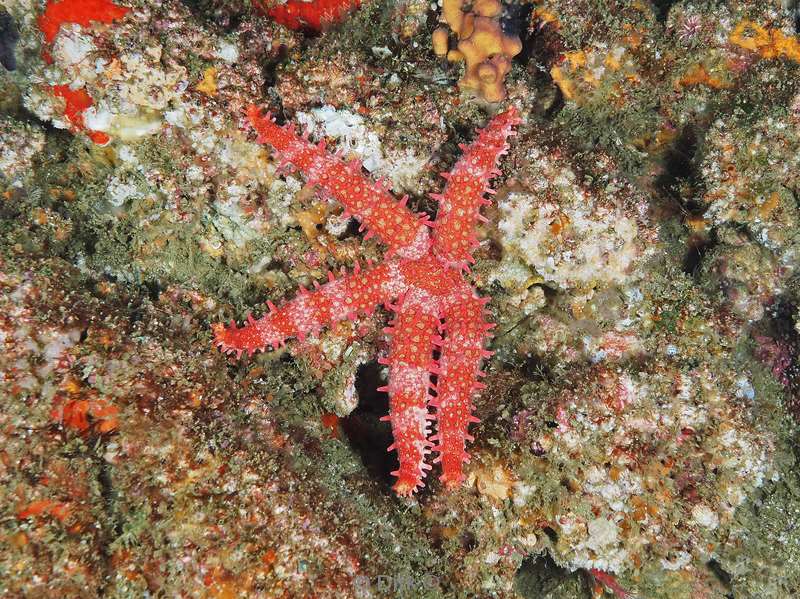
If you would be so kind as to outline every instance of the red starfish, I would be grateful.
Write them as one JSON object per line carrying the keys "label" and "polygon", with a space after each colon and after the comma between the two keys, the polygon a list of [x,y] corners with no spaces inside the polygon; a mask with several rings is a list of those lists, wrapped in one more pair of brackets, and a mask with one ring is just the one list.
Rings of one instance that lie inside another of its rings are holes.
{"label": "red starfish", "polygon": [[[436,222],[429,222],[427,216],[414,214],[405,207],[406,196],[398,203],[381,183],[365,178],[358,163],[347,163],[323,148],[297,136],[291,124],[281,127],[252,105],[247,114],[260,143],[269,143],[282,157],[282,166],[292,165],[304,173],[309,183],[318,185],[367,228],[388,244],[387,260],[363,269],[357,264],[354,273],[337,279],[329,272],[329,282],[310,291],[301,288],[299,296],[278,308],[268,301],[269,313],[257,321],[250,316],[244,326],[214,324],[215,344],[225,352],[250,353],[285,344],[285,339],[318,332],[323,326],[372,311],[382,302],[397,314],[388,331],[394,338],[388,358],[379,361],[389,366],[389,384],[381,389],[389,393],[391,425],[395,442],[388,449],[398,451],[399,469],[391,473],[398,478],[393,489],[400,495],[409,495],[422,486],[427,469],[426,456],[433,450],[442,466],[441,480],[450,488],[463,481],[462,463],[468,460],[464,442],[472,440],[467,427],[478,419],[471,415],[473,392],[484,387],[477,379],[482,359],[492,355],[483,346],[493,325],[486,322],[484,307],[489,298],[481,298],[461,274],[474,261],[470,253],[478,243],[473,231],[476,220],[486,220],[480,213],[480,206],[491,202],[485,198],[489,179],[498,174],[497,163],[507,149],[506,139],[520,119],[514,107],[496,116],[470,146],[462,146],[463,155],[450,173],[442,173],[448,182],[443,194],[432,195],[440,203]],[[434,347],[441,348],[438,362],[433,359]],[[430,421],[436,421],[436,434],[430,435]],[[439,377],[436,386],[431,385],[432,373]]]}

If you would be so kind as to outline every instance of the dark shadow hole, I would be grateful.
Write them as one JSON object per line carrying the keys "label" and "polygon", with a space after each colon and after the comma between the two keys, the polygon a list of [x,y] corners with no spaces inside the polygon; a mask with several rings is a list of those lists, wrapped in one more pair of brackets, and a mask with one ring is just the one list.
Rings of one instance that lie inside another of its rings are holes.
{"label": "dark shadow hole", "polygon": [[338,238],[340,240],[344,240],[348,238],[354,237],[359,235],[359,231],[360,225],[359,221],[352,217],[348,222],[346,227],[344,231]]}
{"label": "dark shadow hole", "polygon": [[151,301],[156,302],[158,301],[162,289],[159,283],[155,281],[145,281],[144,285],[147,291],[148,296]]}
{"label": "dark shadow hole", "polygon": [[542,528],[543,532],[547,535],[550,541],[555,544],[558,540],[558,535],[550,526]]}
{"label": "dark shadow hole", "polygon": [[4,10],[0,10],[0,63],[7,71],[15,71],[17,65],[15,53],[15,47],[20,36],[18,29],[12,16]]}
{"label": "dark shadow hole", "polygon": [[564,568],[557,565],[549,555],[529,557],[523,561],[516,573],[514,584],[515,590],[526,599],[538,599],[545,596],[554,591],[569,578],[574,575]]}
{"label": "dark shadow hole", "polygon": [[[707,566],[717,579],[724,585],[727,590],[731,590],[731,575],[725,571],[721,564],[717,560],[713,559],[707,563]],[[733,593],[729,593],[725,596],[733,599]]]}
{"label": "dark shadow hole", "polygon": [[682,262],[682,269],[684,273],[692,276],[696,276],[698,272],[704,256],[713,248],[715,244],[712,240],[704,239],[694,239],[689,242],[690,246]]}
{"label": "dark shadow hole", "polygon": [[227,33],[234,31],[238,28],[244,16],[244,10],[236,7],[240,4],[223,0],[182,0],[182,3],[200,20]]}
{"label": "dark shadow hole", "polygon": [[93,233],[84,230],[85,235],[83,239],[84,250],[87,256],[88,257],[92,257],[96,253],[97,235]]}
{"label": "dark shadow hole", "polygon": [[369,475],[387,487],[394,481],[390,473],[399,467],[395,451],[387,452],[387,447],[393,442],[390,423],[379,420],[388,413],[389,407],[388,394],[376,390],[384,384],[381,378],[381,366],[375,361],[360,366],[356,374],[355,387],[359,397],[358,407],[348,416],[341,420],[341,427],[351,446],[359,455]]}
{"label": "dark shadow hole", "polygon": [[460,537],[460,542],[462,547],[466,552],[470,552],[474,550],[478,545],[477,539],[473,533],[467,531],[462,533]]}
{"label": "dark shadow hole", "polygon": [[527,357],[522,368],[522,372],[526,379],[533,381],[551,381],[551,370],[548,364],[544,362],[540,356],[534,354]]}
{"label": "dark shadow hole", "polygon": [[278,81],[278,73],[277,73],[279,65],[283,63],[288,56],[288,49],[285,44],[281,44],[278,49],[273,58],[265,62],[262,66],[262,73],[264,80],[264,90],[275,86]]}
{"label": "dark shadow hole", "polygon": [[653,3],[655,10],[657,19],[660,23],[664,23],[666,21],[669,11],[673,4],[677,3],[677,0],[654,0]]}
{"label": "dark shadow hole", "polygon": [[[757,342],[755,353],[764,366],[774,369],[780,363],[782,371],[775,375],[785,388],[786,394],[785,406],[796,422],[800,420],[800,335],[795,327],[797,308],[796,304],[784,297],[771,306],[769,310],[769,318],[762,320],[761,324],[762,332],[755,335]],[[769,337],[773,339],[775,344],[768,342]],[[759,342],[758,336],[762,337]]]}
{"label": "dark shadow hole", "polygon": [[[523,42],[523,47],[528,33],[530,18],[533,8],[533,3],[509,3],[505,5],[500,20],[501,30],[507,35],[517,35]],[[521,58],[522,53],[515,58]]]}
{"label": "dark shadow hole", "polygon": [[688,209],[682,199],[681,188],[682,184],[692,185],[698,178],[693,162],[698,143],[697,137],[692,127],[686,126],[680,133],[672,146],[664,155],[663,171],[655,182],[656,187],[669,197],[675,200]]}
{"label": "dark shadow hole", "polygon": [[[520,35],[522,46],[521,52],[515,57],[515,61],[526,66],[529,75],[540,86],[553,86],[558,92],[558,96],[548,109],[544,116],[551,117],[563,107],[564,103],[560,91],[552,82],[549,69],[558,62],[559,58],[565,49],[563,39],[559,34],[557,28],[547,23],[535,23],[523,29]],[[526,15],[527,22],[531,23],[529,11]],[[532,3],[525,6],[532,8]]]}
{"label": "dark shadow hole", "polygon": [[107,463],[103,460],[99,470],[98,481],[100,485],[100,489],[106,513],[113,522],[115,536],[118,537],[123,534],[123,524],[120,518],[116,517],[115,503],[117,497],[117,493],[114,487],[111,472],[111,465]]}

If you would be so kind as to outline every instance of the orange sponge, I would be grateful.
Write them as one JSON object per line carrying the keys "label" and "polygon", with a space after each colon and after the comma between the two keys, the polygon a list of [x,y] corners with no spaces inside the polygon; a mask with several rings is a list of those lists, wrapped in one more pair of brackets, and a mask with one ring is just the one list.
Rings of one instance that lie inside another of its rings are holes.
{"label": "orange sponge", "polygon": [[432,40],[434,52],[440,56],[446,56],[452,62],[459,62],[463,60],[466,64],[465,73],[458,85],[463,89],[475,90],[481,97],[490,102],[499,102],[506,97],[504,79],[511,67],[511,59],[521,51],[522,47],[519,37],[506,34],[501,30],[500,17],[503,8],[498,0],[478,0],[473,3],[470,13],[463,11],[463,0],[443,0],[442,16],[458,39],[456,48],[449,49],[448,34],[445,28],[438,28],[433,34]]}

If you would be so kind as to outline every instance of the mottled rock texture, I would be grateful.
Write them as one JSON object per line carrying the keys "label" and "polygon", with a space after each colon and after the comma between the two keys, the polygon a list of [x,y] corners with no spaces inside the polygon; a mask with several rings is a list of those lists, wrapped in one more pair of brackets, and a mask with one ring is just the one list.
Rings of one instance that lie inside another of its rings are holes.
{"label": "mottled rock texture", "polygon": [[[456,597],[580,599],[605,597],[781,599],[800,594],[800,485],[796,463],[800,394],[797,156],[800,149],[800,44],[796,3],[776,0],[652,2],[638,0],[504,1],[492,21],[522,44],[502,80],[505,100],[492,103],[459,87],[465,64],[436,57],[430,36],[446,22],[438,7],[414,0],[372,0],[319,32],[288,29],[268,18],[261,2],[213,0],[86,2],[73,14],[74,1],[6,0],[0,22],[0,597]],[[305,124],[314,142],[324,139],[434,220],[441,179],[479,127],[510,105],[524,117],[504,159],[468,278],[486,298],[496,328],[483,391],[473,398],[478,418],[464,485],[449,493],[436,481],[411,500],[393,496],[385,393],[385,371],[373,357],[387,355],[386,310],[346,323],[275,352],[235,361],[212,349],[211,323],[263,312],[265,300],[286,297],[336,270],[383,257],[385,249],[310,185],[278,168],[246,123],[244,111],[252,103],[265,105],[281,120]]]}

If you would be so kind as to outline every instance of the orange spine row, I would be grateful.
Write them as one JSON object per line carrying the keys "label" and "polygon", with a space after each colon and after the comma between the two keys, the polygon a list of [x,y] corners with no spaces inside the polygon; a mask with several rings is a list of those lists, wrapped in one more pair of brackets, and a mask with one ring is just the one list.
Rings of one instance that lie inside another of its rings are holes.
{"label": "orange spine row", "polygon": [[492,203],[484,196],[495,192],[489,188],[489,180],[500,173],[496,168],[500,159],[507,151],[506,139],[513,134],[512,128],[520,122],[517,110],[513,107],[494,117],[487,127],[480,131],[477,139],[468,146],[461,146],[464,153],[451,172],[441,174],[448,182],[443,194],[431,195],[440,203],[435,225],[434,252],[452,266],[463,268],[474,262],[471,252],[478,244],[474,233],[476,221],[487,221],[480,213],[481,206]]}
{"label": "orange spine row", "polygon": [[484,350],[484,343],[489,331],[494,325],[486,323],[484,316],[485,301],[471,294],[464,297],[448,309],[445,315],[445,338],[438,366],[437,398],[431,400],[430,405],[436,408],[437,433],[429,439],[436,442],[433,451],[439,454],[433,462],[442,464],[442,481],[448,486],[456,486],[463,481],[462,464],[470,459],[465,449],[465,442],[473,439],[468,433],[469,424],[480,421],[473,415],[472,397],[476,391],[483,388],[483,384],[477,381],[477,377],[484,375],[479,369],[482,359],[491,356],[491,352]]}
{"label": "orange spine row", "polygon": [[393,335],[392,349],[389,358],[380,362],[389,366],[389,385],[378,390],[389,392],[390,404],[389,416],[382,418],[391,422],[394,442],[387,450],[397,450],[400,467],[391,473],[398,478],[393,488],[398,495],[409,495],[423,485],[423,479],[431,466],[425,462],[432,444],[429,440],[429,421],[433,419],[428,410],[433,345],[439,339],[436,335],[439,320],[436,316],[415,307],[402,306],[397,308],[397,318],[392,322],[393,328],[384,329]]}
{"label": "orange spine row", "polygon": [[360,313],[371,313],[376,306],[396,295],[401,285],[394,265],[390,262],[365,270],[357,266],[353,274],[337,279],[329,272],[329,282],[323,285],[315,284],[316,288],[311,292],[301,287],[300,295],[279,308],[268,301],[269,313],[258,320],[249,315],[244,325],[240,328],[232,321],[227,327],[220,323],[213,325],[215,344],[227,353],[237,352],[237,357],[244,353],[250,354],[283,345],[288,338],[295,337],[302,339],[309,333],[315,333],[328,324],[348,318],[354,318]]}
{"label": "orange spine row", "polygon": [[414,214],[405,207],[405,198],[397,203],[381,182],[374,182],[362,174],[360,165],[354,162],[346,163],[339,157],[325,151],[324,143],[316,145],[296,135],[292,126],[280,127],[268,116],[262,116],[257,106],[251,106],[248,111],[249,120],[259,134],[258,141],[272,146],[281,156],[283,163],[292,165],[304,174],[309,183],[318,184],[337,201],[345,207],[346,213],[354,215],[369,231],[367,235],[376,234],[389,246],[391,252],[406,258],[416,258],[426,254],[430,244],[426,218]]}

